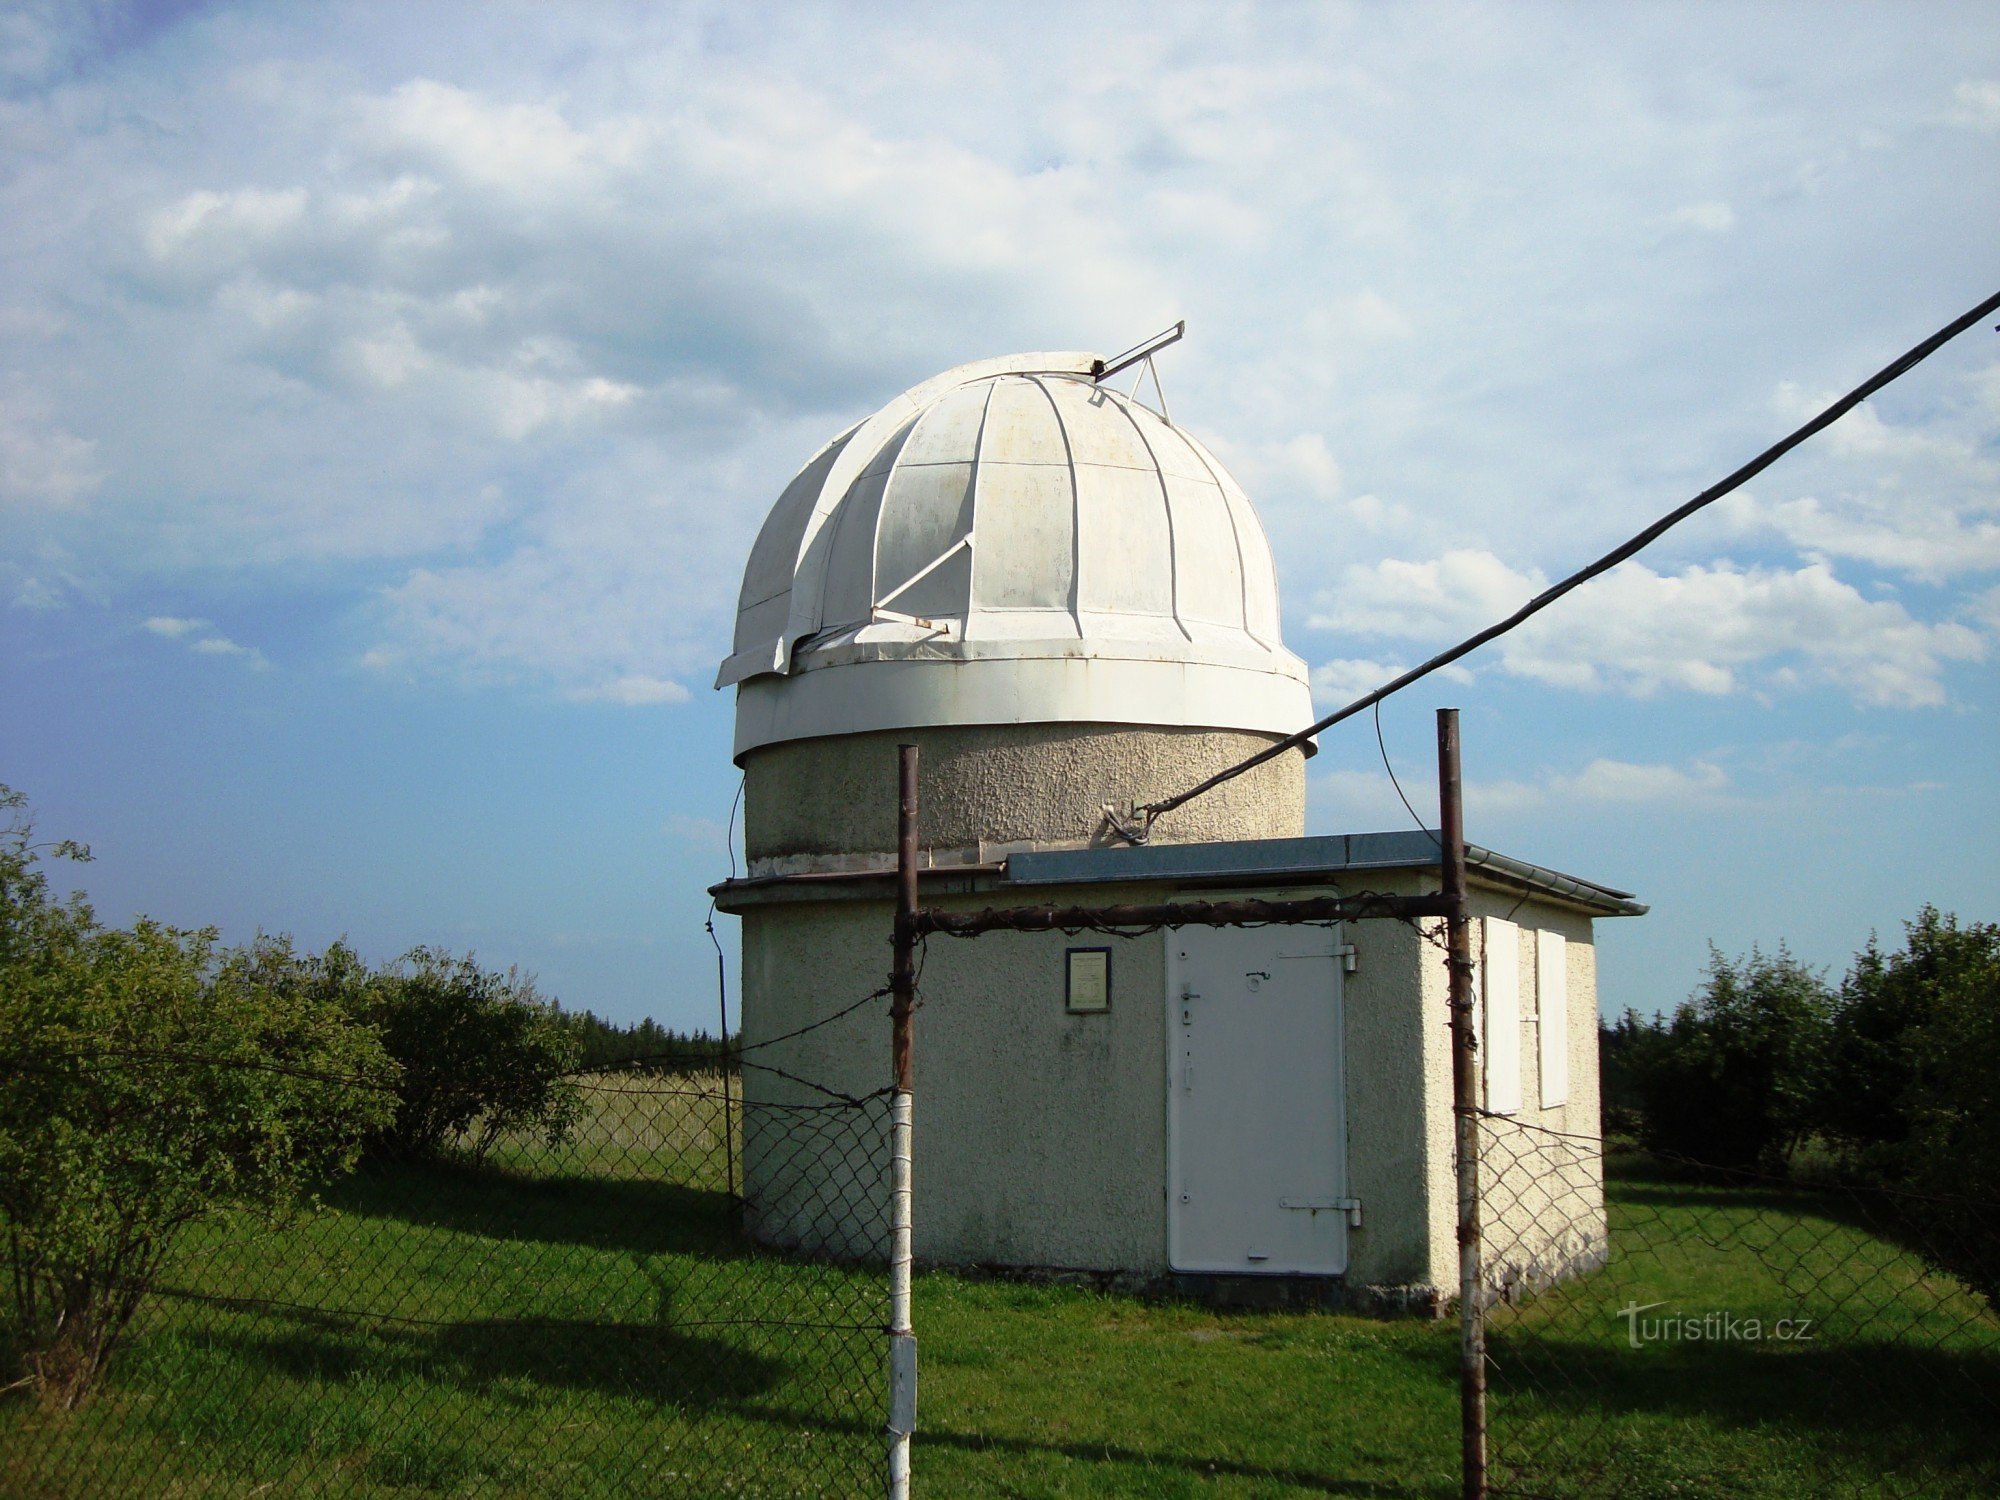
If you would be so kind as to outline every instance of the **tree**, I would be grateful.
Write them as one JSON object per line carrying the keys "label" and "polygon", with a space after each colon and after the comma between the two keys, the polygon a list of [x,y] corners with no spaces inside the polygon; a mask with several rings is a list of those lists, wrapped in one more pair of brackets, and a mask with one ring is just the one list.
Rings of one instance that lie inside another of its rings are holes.
{"label": "tree", "polygon": [[2000,1306],[2000,925],[1959,922],[1927,905],[1905,927],[1905,947],[1885,954],[1872,938],[1844,983],[1833,1017],[1821,1113],[1829,1134],[1847,1149],[1855,1165],[1888,1185],[1915,1190],[1904,1202],[1912,1228],[1935,1264],[1960,1276]]}
{"label": "tree", "polygon": [[1753,947],[1748,956],[1731,961],[1712,947],[1705,982],[1646,1043],[1629,1047],[1625,1064],[1640,1106],[1643,1145],[1722,1168],[1781,1168],[1797,1144],[1812,1128],[1818,1103],[1831,995],[1821,976],[1795,961],[1781,944],[1774,956]]}
{"label": "tree", "polygon": [[390,972],[348,981],[353,1012],[379,1033],[383,1046],[400,1067],[395,1119],[376,1133],[370,1148],[385,1158],[403,1160],[441,1156],[454,1147],[482,1160],[506,1133],[533,1133],[553,1146],[566,1137],[581,1113],[581,1092],[569,1075],[581,1048],[574,1034],[526,976],[482,969],[473,958],[418,947]]}
{"label": "tree", "polygon": [[280,1216],[317,1184],[353,1166],[364,1132],[389,1118],[392,1069],[376,1038],[312,988],[312,967],[282,939],[261,939],[246,949],[220,950],[213,931],[185,931],[142,920],[128,930],[105,930],[80,897],[52,898],[19,795],[0,787],[0,805],[12,819],[0,832],[0,1220],[11,1281],[11,1333],[32,1384],[54,1405],[73,1408],[88,1396],[181,1235],[191,1224],[235,1209]]}

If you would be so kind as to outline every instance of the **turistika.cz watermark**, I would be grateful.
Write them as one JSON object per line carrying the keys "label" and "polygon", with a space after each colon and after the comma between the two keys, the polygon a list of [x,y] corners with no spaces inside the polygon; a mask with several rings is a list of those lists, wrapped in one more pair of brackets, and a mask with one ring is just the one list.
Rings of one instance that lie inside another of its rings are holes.
{"label": "turistika.cz watermark", "polygon": [[1815,1318],[1787,1317],[1771,1320],[1716,1310],[1698,1313],[1673,1311],[1645,1316],[1669,1305],[1663,1301],[1650,1304],[1629,1304],[1615,1314],[1626,1321],[1629,1346],[1635,1350],[1654,1343],[1735,1342],[1812,1342],[1815,1337]]}

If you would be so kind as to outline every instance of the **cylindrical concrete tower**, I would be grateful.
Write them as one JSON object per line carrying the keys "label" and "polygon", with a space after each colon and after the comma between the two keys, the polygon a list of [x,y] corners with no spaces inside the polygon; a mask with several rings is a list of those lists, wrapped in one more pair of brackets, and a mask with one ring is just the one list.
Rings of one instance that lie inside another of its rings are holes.
{"label": "cylindrical concrete tower", "polygon": [[[745,831],[752,876],[877,867],[894,848],[893,743],[922,745],[923,843],[933,864],[984,863],[1017,849],[1085,846],[1111,836],[1107,812],[1168,795],[1302,727],[1313,718],[1304,664],[1282,646],[1271,550],[1247,497],[1203,446],[1149,407],[1092,380],[1089,354],[1030,354],[960,366],[912,389],[828,444],[789,485],[758,535],[742,584],[734,647],[716,684],[738,686],[735,757],[746,773]],[[1304,832],[1303,755],[1291,752],[1156,824],[1155,841],[1289,837]]]}

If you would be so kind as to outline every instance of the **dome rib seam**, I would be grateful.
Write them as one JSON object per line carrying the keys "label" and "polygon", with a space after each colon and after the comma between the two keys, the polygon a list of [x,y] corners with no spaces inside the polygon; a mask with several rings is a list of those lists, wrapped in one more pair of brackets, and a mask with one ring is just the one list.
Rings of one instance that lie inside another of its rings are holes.
{"label": "dome rib seam", "polygon": [[1082,636],[1081,602],[1082,540],[1082,520],[1075,448],[1060,407],[1042,376],[1037,374],[1027,377],[1038,389],[1047,403],[1063,442],[1071,495],[1071,578],[1069,590],[1068,609],[1080,640]]}
{"label": "dome rib seam", "polygon": [[1195,639],[1181,615],[1181,541],[1175,521],[1173,501],[1167,486],[1167,475],[1153,446],[1127,406],[1128,397],[1100,386],[1113,405],[1125,419],[1139,442],[1153,461],[1153,471],[1159,488],[1163,513],[1167,526],[1169,542],[1169,582],[1171,590],[1171,616],[1176,628],[1191,645]]}
{"label": "dome rib seam", "polygon": [[[985,434],[990,416],[992,398],[999,381],[997,376],[985,382],[986,387],[971,457],[971,483],[968,534],[976,538],[980,524],[980,509],[984,482],[983,478]],[[968,549],[965,619],[962,629],[969,633],[972,616],[978,607],[981,558],[980,550],[975,541]]]}
{"label": "dome rib seam", "polygon": [[1249,583],[1240,526],[1226,486],[1201,448],[1193,439],[1175,429],[1188,449],[1215,485],[1230,527],[1237,554],[1239,587],[1238,591],[1239,617],[1242,630],[1263,644],[1268,644],[1251,627],[1249,619]]}

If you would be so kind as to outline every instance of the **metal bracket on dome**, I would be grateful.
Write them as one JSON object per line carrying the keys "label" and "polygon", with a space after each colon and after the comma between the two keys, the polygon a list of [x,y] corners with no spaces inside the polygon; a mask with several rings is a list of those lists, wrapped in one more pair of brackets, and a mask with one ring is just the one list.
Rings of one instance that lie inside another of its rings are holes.
{"label": "metal bracket on dome", "polygon": [[1143,361],[1149,360],[1152,355],[1184,337],[1186,325],[1184,318],[1170,328],[1107,360],[1094,361],[1091,373],[1093,381],[1100,383],[1104,380]]}
{"label": "metal bracket on dome", "polygon": [[926,578],[956,555],[960,550],[970,550],[974,544],[975,532],[969,531],[915,573],[876,600],[874,606],[878,612]]}

